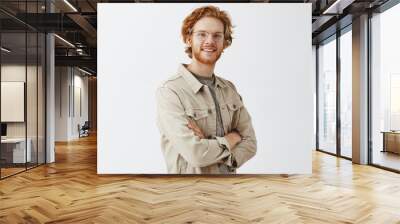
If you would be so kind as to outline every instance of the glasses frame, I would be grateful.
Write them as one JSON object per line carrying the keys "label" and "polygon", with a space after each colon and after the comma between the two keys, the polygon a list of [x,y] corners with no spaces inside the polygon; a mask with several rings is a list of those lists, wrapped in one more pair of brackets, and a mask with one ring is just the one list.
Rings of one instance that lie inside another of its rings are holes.
{"label": "glasses frame", "polygon": [[[203,42],[211,35],[213,41],[218,42],[223,42],[225,37],[224,33],[223,32],[219,32],[211,33],[207,31],[202,31],[202,30],[200,31],[193,31],[191,34],[197,39],[201,42]],[[200,34],[206,34],[206,36],[200,36]]]}

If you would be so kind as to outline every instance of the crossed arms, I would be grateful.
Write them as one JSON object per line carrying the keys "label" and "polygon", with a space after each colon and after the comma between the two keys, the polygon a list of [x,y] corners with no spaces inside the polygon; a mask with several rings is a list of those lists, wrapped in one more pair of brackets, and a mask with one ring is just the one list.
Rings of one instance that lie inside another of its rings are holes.
{"label": "crossed arms", "polygon": [[162,86],[157,91],[157,123],[161,133],[170,141],[174,148],[192,167],[205,167],[222,161],[227,165],[234,168],[239,167],[255,155],[256,151],[256,140],[250,116],[244,106],[240,108],[237,124],[234,131],[229,133],[223,137],[216,137],[213,139],[207,139],[201,129],[192,121],[187,119],[184,108],[176,92],[168,87]]}

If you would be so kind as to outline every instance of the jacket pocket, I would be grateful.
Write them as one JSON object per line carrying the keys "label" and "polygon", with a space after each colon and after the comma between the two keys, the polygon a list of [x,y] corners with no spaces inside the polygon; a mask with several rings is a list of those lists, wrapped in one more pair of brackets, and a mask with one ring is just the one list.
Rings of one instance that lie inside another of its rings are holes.
{"label": "jacket pocket", "polygon": [[236,111],[242,107],[243,105],[241,101],[235,101],[237,102],[233,102],[227,103],[227,108],[228,106],[229,111]]}
{"label": "jacket pocket", "polygon": [[240,109],[243,107],[243,103],[239,100],[231,102],[229,102],[225,105],[227,105],[227,110],[229,114],[229,124],[228,126],[229,132],[233,130],[234,129],[236,129],[239,121]]}
{"label": "jacket pocket", "polygon": [[195,120],[199,120],[205,118],[209,115],[210,111],[207,109],[187,109],[186,111],[186,115],[191,118]]}
{"label": "jacket pocket", "polygon": [[214,123],[210,120],[211,118],[211,110],[207,109],[187,109],[186,112],[186,117],[187,115],[188,119],[192,119],[201,130],[206,137],[208,139],[211,134],[213,129],[212,124]]}

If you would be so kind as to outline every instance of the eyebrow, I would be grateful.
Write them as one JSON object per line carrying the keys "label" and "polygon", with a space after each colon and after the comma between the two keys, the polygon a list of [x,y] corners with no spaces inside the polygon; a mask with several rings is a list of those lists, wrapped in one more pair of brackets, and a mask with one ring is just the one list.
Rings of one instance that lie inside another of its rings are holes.
{"label": "eyebrow", "polygon": [[[193,32],[207,32],[209,31],[203,30],[198,30],[196,31]],[[221,32],[219,31],[214,33],[218,33],[223,34],[222,30]],[[209,32],[209,33],[210,33],[211,32]]]}

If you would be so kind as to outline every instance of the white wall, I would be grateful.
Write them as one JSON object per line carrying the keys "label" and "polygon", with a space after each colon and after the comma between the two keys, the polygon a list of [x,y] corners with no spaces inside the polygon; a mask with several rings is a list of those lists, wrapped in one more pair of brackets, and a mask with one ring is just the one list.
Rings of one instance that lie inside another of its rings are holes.
{"label": "white wall", "polygon": [[[28,66],[17,64],[6,64],[1,66],[1,81],[8,82],[26,82],[26,74],[28,79],[30,87],[36,86],[36,66]],[[27,104],[28,134],[28,138],[34,132],[36,136],[36,121],[37,117],[36,112],[37,105],[36,100],[36,88],[27,88]],[[7,122],[7,133],[8,137],[25,137],[25,130],[26,122]],[[2,110],[7,110],[7,108],[2,108]]]}
{"label": "white wall", "polygon": [[[75,68],[69,67],[56,67],[55,94],[55,120],[56,125],[55,130],[55,141],[67,141],[79,138],[78,127],[77,129],[78,124],[83,125],[84,122],[88,120],[88,80],[87,76],[83,76],[84,74]],[[76,107],[77,104],[82,106],[82,113],[79,113],[79,108]],[[81,98],[78,97],[78,90],[80,90]],[[77,102],[80,98],[81,103]]]}
{"label": "white wall", "polygon": [[55,70],[55,141],[68,141],[68,126],[67,122],[68,118],[68,105],[69,107],[68,98],[69,100],[68,92],[69,78],[68,71],[68,67],[56,67]]}
{"label": "white wall", "polygon": [[1,81],[1,106],[2,110],[1,111],[1,122],[25,122],[24,114],[25,90],[25,82],[7,82]]}
{"label": "white wall", "polygon": [[[73,110],[71,124],[72,129],[71,130],[71,134],[73,138],[77,138],[79,137],[79,133],[77,128],[78,124],[83,125],[85,121],[88,121],[88,77],[86,76],[81,76],[84,74],[79,71],[79,70],[75,69],[74,74],[74,84],[73,82],[74,89],[74,108],[71,109]],[[79,96],[80,93],[80,98]]]}
{"label": "white wall", "polygon": [[[235,24],[233,45],[226,50],[217,64],[215,73],[235,83],[252,117],[258,143],[258,151],[255,157],[238,170],[238,173],[311,173],[311,152],[314,147],[313,122],[313,97],[315,86],[311,57],[312,53],[311,40],[311,4],[245,4],[213,4],[229,12]],[[160,147],[160,137],[156,124],[155,92],[158,85],[176,72],[179,63],[189,63],[180,35],[181,22],[193,9],[205,4],[98,4],[98,174],[166,173],[166,168]]]}

